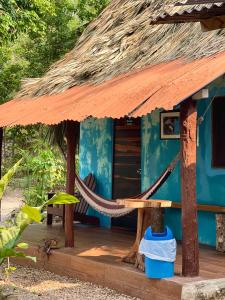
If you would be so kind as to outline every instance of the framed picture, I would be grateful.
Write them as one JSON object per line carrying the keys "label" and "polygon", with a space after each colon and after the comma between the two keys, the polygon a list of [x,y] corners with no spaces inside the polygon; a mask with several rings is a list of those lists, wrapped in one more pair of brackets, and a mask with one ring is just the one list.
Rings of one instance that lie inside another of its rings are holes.
{"label": "framed picture", "polygon": [[168,111],[166,112],[161,112],[160,117],[160,135],[161,139],[179,139],[180,137],[180,112],[176,111]]}

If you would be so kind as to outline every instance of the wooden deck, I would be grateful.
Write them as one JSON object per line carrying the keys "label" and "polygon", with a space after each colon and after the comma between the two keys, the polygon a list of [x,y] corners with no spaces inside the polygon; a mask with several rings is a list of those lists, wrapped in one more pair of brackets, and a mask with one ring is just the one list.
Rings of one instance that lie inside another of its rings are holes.
{"label": "wooden deck", "polygon": [[[37,255],[38,261],[35,267],[41,267],[59,274],[78,277],[83,280],[87,280],[101,285],[110,287],[129,295],[143,299],[150,299],[159,300],[170,300],[181,299],[182,286],[186,283],[207,279],[221,278],[225,276],[225,254],[221,254],[210,248],[201,248],[200,255],[200,277],[194,278],[184,278],[180,276],[181,272],[181,250],[179,245],[178,250],[178,254],[175,269],[176,276],[171,279],[155,280],[148,280],[143,273],[132,266],[121,262],[121,258],[127,254],[134,240],[135,235],[129,232],[116,229],[112,230],[103,229],[98,227],[91,227],[80,225],[75,225],[75,241],[76,245],[74,249],[68,248],[64,249],[64,233],[61,225],[53,225],[51,228],[44,225],[31,225],[25,232],[22,239],[30,244],[29,254]],[[55,239],[59,241],[59,249],[54,250],[49,257],[43,252],[44,239]],[[28,261],[18,260],[22,264],[28,264]]]}

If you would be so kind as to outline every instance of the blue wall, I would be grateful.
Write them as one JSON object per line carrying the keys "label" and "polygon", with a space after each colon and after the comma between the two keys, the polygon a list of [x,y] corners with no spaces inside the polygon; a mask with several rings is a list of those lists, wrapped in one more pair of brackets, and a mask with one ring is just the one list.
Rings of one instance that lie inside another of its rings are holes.
{"label": "blue wall", "polygon": [[[211,167],[212,152],[211,123],[211,105],[203,122],[199,127],[199,145],[197,151],[197,199],[198,203],[220,205],[225,205],[225,169],[215,169]],[[159,109],[142,119],[142,189],[145,190],[160,174],[173,158],[179,150],[179,140],[160,140],[159,118],[160,114]],[[199,232],[199,239],[200,243],[211,245],[215,245],[216,233],[215,214],[208,212],[198,212]],[[154,196],[157,199],[166,199],[180,202],[180,167],[178,165],[172,175]],[[214,95],[225,95],[225,87],[220,87],[221,82],[218,79],[214,84],[209,86],[209,99],[198,101],[198,117],[202,115],[210,103]],[[173,230],[177,239],[181,239],[181,217],[180,210],[172,209],[166,210],[166,222]]]}
{"label": "blue wall", "polygon": [[[96,180],[97,184],[97,188],[96,192],[106,198],[111,199],[112,193],[112,174],[113,132],[113,123],[111,119],[102,119],[98,120],[91,118],[81,123],[80,136],[80,175],[82,179],[91,172],[95,175]],[[110,228],[111,224],[111,220],[108,217],[101,215],[90,208],[89,213],[91,215],[99,216],[100,220],[101,226]]]}
{"label": "blue wall", "polygon": [[[105,197],[110,199],[112,195],[112,173],[113,151],[113,121],[109,119],[95,120],[97,119],[89,119],[81,124],[80,159],[80,173],[83,178],[90,172],[93,172],[97,181],[97,192]],[[160,111],[158,110],[142,118],[142,191],[154,182],[179,151],[179,140],[160,140],[160,127],[159,125]],[[199,145],[197,151],[197,197],[198,203],[220,205],[225,205],[225,169],[215,169],[211,167],[212,150],[211,152],[211,106],[203,122],[199,127]],[[204,244],[215,245],[215,236],[216,232],[215,217],[215,213],[205,212],[198,212],[199,230],[199,241]],[[181,198],[180,189],[180,167],[179,164],[169,178],[154,196],[154,198],[167,199],[179,202]],[[209,86],[209,99],[198,101],[198,116],[201,116],[208,106],[212,98],[216,95],[225,95],[225,87],[221,87],[221,80],[217,80],[213,84]],[[176,209],[168,209],[166,212],[166,222],[173,230],[177,239],[181,239],[181,219],[180,210]],[[100,215],[101,226],[110,227],[111,223],[109,218]],[[99,215],[98,213],[91,210],[92,215]]]}

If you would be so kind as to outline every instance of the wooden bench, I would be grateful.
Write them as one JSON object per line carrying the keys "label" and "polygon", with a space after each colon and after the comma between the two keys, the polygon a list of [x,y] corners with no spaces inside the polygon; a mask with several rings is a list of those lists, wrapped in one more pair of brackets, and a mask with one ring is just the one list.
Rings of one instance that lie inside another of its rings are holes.
{"label": "wooden bench", "polygon": [[[74,205],[74,221],[78,221],[82,223],[88,224],[99,225],[99,220],[97,217],[89,216],[87,214],[87,210],[88,212],[89,205],[85,200],[79,193],[75,193],[75,195],[80,201],[80,202]],[[58,216],[62,217],[63,223],[64,225],[64,205],[49,205],[47,208],[47,225],[52,225],[53,217],[54,216]],[[87,186],[87,187],[93,191],[95,191],[96,187],[96,182],[93,174],[90,173],[84,180],[84,182]],[[48,195],[49,199],[55,194],[53,193],[49,193]]]}
{"label": "wooden bench", "polygon": [[[216,250],[220,252],[225,252],[225,243],[224,226],[225,206],[212,205],[202,204],[197,204],[197,210],[200,211],[209,212],[217,214],[216,217]],[[177,209],[181,209],[182,207],[181,203],[177,202],[172,202],[172,204],[171,208]]]}
{"label": "wooden bench", "polygon": [[[225,206],[211,205],[201,204],[197,204],[197,210],[200,211],[204,211],[216,213],[225,213]],[[181,203],[177,202],[173,202],[172,200],[172,204],[171,208],[181,209],[182,208]]]}

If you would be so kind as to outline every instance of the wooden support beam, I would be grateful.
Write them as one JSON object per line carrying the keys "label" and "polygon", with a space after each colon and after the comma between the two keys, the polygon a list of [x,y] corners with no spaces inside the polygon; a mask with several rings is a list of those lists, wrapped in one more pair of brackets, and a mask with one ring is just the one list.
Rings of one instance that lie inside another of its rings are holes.
{"label": "wooden support beam", "polygon": [[182,208],[182,272],[183,276],[199,276],[199,255],[198,234],[197,213],[196,190],[196,142],[197,120],[197,115],[196,102],[191,99],[189,99],[182,103],[180,109],[181,153],[181,186]]}
{"label": "wooden support beam", "polygon": [[[66,192],[69,194],[74,195],[75,181],[75,164],[76,144],[78,139],[77,134],[78,129],[79,127],[79,123],[74,121],[67,121],[66,124],[66,128],[67,150],[67,166],[66,187]],[[73,221],[74,205],[72,204],[70,205],[65,205],[65,247],[74,247],[74,236]]]}
{"label": "wooden support beam", "polygon": [[221,29],[225,28],[225,16],[223,15],[221,16],[216,16],[211,18],[200,20],[201,28],[201,29],[203,32],[207,32],[209,31]]}
{"label": "wooden support beam", "polygon": [[203,89],[202,89],[192,96],[192,99],[195,100],[200,100],[205,99],[209,97],[209,90],[205,88]]}

